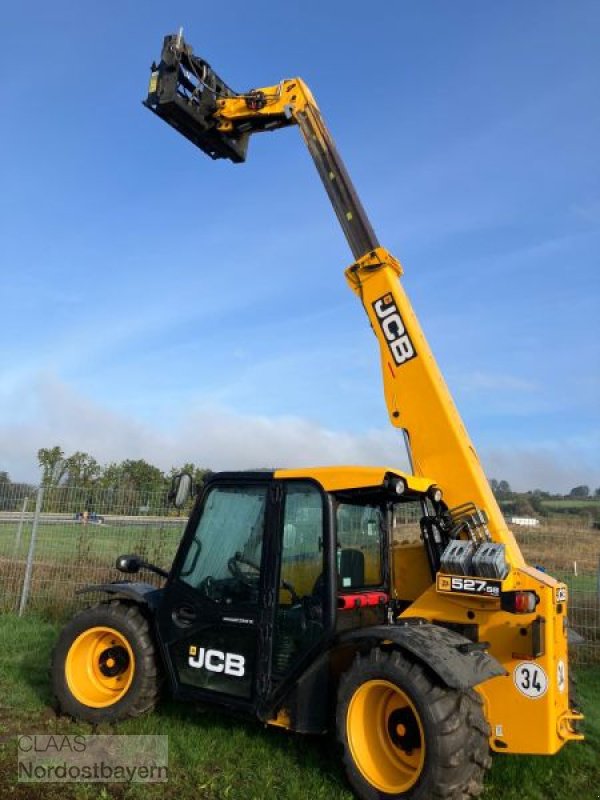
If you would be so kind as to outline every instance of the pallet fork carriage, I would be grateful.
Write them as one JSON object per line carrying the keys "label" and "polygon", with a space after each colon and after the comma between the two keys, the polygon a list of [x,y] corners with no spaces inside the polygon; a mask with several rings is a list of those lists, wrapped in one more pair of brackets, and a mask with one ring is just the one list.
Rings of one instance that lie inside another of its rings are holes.
{"label": "pallet fork carriage", "polygon": [[[53,661],[53,687],[64,712],[93,721],[125,718],[153,707],[163,676],[177,699],[204,702],[298,732],[337,731],[348,779],[361,798],[470,798],[480,793],[490,752],[554,754],[568,741],[582,739],[576,724],[582,718],[569,692],[566,586],[526,563],[496,503],[477,456],[401,283],[402,265],[380,245],[309,88],[298,78],[238,95],[184,41],[182,33],[165,37],[160,63],[153,64],[146,106],[213,158],[244,162],[252,135],[298,125],[354,256],[345,278],[363,306],[378,341],[386,402],[392,426],[403,430],[413,464],[412,475],[391,467],[327,467],[211,475],[199,496],[163,588],[125,581],[88,587],[83,591],[101,593],[105,601],[76,615],[60,634]],[[393,539],[409,508],[419,508],[420,539],[400,543]],[[134,556],[122,556],[116,565],[125,574],[155,568]],[[181,475],[173,488],[180,505],[190,481]]]}

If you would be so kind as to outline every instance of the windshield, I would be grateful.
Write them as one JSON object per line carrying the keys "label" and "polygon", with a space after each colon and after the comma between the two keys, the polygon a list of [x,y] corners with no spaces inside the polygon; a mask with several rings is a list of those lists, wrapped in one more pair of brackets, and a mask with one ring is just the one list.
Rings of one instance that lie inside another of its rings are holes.
{"label": "windshield", "polygon": [[221,486],[211,489],[207,495],[199,521],[179,576],[181,580],[196,589],[201,589],[209,598],[224,600],[230,599],[243,600],[256,600],[261,561],[267,491],[266,485]]}

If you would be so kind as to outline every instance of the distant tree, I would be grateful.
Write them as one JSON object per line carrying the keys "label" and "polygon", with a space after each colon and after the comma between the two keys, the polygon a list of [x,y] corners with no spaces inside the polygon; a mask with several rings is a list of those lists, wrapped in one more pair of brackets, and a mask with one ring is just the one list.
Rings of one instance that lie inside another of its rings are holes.
{"label": "distant tree", "polygon": [[599,487],[595,489],[594,494],[595,497],[600,497],[600,487]]}
{"label": "distant tree", "polygon": [[532,495],[520,494],[516,496],[513,508],[513,513],[519,516],[535,516],[536,512],[535,504],[535,500]]}
{"label": "distant tree", "polygon": [[112,503],[117,503],[123,513],[137,513],[141,510],[145,513],[156,509],[164,505],[164,499],[168,483],[167,479],[161,470],[142,459],[109,464],[104,470],[99,481],[100,486],[111,491]]}
{"label": "distant tree", "polygon": [[535,491],[528,495],[529,504],[537,516],[544,515],[547,513],[542,501],[543,493]]}
{"label": "distant tree", "polygon": [[569,497],[576,498],[586,498],[590,496],[590,491],[589,486],[585,485],[581,485],[573,488],[569,493]]}
{"label": "distant tree", "polygon": [[94,457],[84,452],[77,451],[65,459],[65,464],[66,484],[72,486],[86,488],[94,484],[103,470]]}
{"label": "distant tree", "polygon": [[490,479],[490,485],[497,500],[503,504],[502,508],[506,508],[506,501],[513,499],[513,493],[509,483],[505,480]]}
{"label": "distant tree", "polygon": [[138,491],[153,492],[164,490],[164,475],[160,469],[142,459],[137,460],[127,460],[122,463],[123,474],[126,482],[134,486]]}
{"label": "distant tree", "polygon": [[62,448],[58,445],[51,448],[41,448],[37,454],[39,465],[42,471],[41,484],[46,487],[58,486],[65,474],[67,469]]}
{"label": "distant tree", "polygon": [[9,497],[12,493],[12,487],[9,486],[11,482],[7,471],[0,471],[0,510],[10,509],[10,501]]}

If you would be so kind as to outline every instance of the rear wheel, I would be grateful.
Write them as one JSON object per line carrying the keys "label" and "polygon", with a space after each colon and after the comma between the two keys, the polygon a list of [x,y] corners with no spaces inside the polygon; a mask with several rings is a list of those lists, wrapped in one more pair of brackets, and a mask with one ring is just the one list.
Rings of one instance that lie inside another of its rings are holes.
{"label": "rear wheel", "polygon": [[366,656],[359,656],[342,678],[338,694],[337,723],[338,738],[342,746],[345,768],[352,787],[363,800],[388,800],[392,798],[432,800],[467,800],[482,793],[484,771],[491,763],[488,744],[489,728],[483,714],[481,699],[475,690],[461,691],[446,688],[433,681],[422,666],[409,661],[398,652],[374,649]]}
{"label": "rear wheel", "polygon": [[61,711],[76,718],[92,722],[111,721],[136,716],[149,710],[155,705],[159,691],[159,665],[148,622],[136,605],[115,601],[96,605],[79,613],[63,628],[54,651],[52,663],[52,680],[54,692]]}

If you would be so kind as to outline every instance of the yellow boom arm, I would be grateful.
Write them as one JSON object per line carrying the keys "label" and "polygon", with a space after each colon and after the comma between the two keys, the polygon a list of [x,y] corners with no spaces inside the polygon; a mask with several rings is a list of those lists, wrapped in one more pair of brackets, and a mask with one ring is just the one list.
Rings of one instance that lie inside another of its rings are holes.
{"label": "yellow boom arm", "polygon": [[250,123],[255,130],[267,130],[295,123],[299,126],[356,260],[346,271],[347,282],[361,300],[379,342],[385,397],[391,424],[407,432],[415,474],[435,479],[443,486],[445,502],[452,508],[470,501],[487,512],[492,540],[505,544],[507,559],[513,567],[523,566],[523,558],[492,493],[475,450],[413,310],[399,280],[403,271],[399,262],[379,244],[310,91],[299,78],[256,91],[250,96],[218,99],[216,116],[219,131],[230,134]]}

